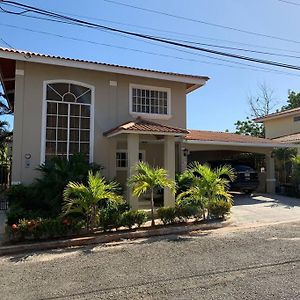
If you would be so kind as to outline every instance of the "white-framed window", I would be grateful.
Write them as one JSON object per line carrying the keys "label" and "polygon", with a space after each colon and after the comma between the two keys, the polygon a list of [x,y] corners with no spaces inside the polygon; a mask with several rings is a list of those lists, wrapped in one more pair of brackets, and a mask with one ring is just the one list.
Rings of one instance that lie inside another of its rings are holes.
{"label": "white-framed window", "polygon": [[55,156],[60,156],[68,159],[74,154],[79,153],[83,153],[86,157],[88,161],[92,162],[93,146],[93,87],[84,85],[80,83],[68,81],[58,81],[54,82],[45,82],[44,87],[44,96],[42,149],[41,158],[42,162],[50,159]]}
{"label": "white-framed window", "polygon": [[[116,155],[116,168],[119,170],[127,169],[128,167],[128,154],[127,150],[117,150]],[[139,161],[144,161],[145,159],[145,151],[141,150],[140,152],[139,150]]]}
{"label": "white-framed window", "polygon": [[151,118],[159,118],[166,119],[171,117],[171,90],[168,88],[157,87],[140,85],[130,84],[129,91],[130,89],[129,96],[130,114],[137,116],[147,115]]}

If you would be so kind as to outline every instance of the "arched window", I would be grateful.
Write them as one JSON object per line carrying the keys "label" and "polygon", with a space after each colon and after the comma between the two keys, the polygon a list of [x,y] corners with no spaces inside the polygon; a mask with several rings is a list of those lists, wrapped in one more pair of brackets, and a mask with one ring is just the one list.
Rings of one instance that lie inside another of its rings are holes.
{"label": "arched window", "polygon": [[54,156],[60,156],[69,159],[74,153],[83,153],[90,161],[91,149],[91,112],[92,92],[91,88],[71,83],[59,82],[49,83],[46,86],[46,126],[45,133],[45,160],[51,159]]}

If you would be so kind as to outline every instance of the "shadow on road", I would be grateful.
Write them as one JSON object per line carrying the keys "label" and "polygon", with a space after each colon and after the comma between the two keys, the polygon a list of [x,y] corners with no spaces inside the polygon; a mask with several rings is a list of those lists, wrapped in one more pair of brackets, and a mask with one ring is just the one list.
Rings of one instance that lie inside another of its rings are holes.
{"label": "shadow on road", "polygon": [[[80,255],[92,255],[95,251],[99,251],[111,248],[115,246],[121,246],[126,243],[126,245],[141,244],[150,244],[155,243],[162,240],[168,243],[182,243],[187,242],[192,238],[188,235],[176,234],[171,234],[173,235],[156,236],[135,240],[122,240],[118,242],[105,244],[86,245],[84,246],[68,248],[57,249],[47,250],[33,251],[20,254],[13,255],[9,257],[9,261],[15,263],[24,262],[29,259],[33,257],[52,255],[68,255],[68,254],[72,255],[72,253]],[[201,235],[208,235],[208,233],[204,233]]]}
{"label": "shadow on road", "polygon": [[256,194],[252,195],[240,194],[235,194],[234,197],[234,206],[250,205],[263,204],[269,204],[264,206],[274,207],[278,207],[279,206],[287,208],[300,207],[300,199],[296,198],[287,197],[287,196],[278,195]]}

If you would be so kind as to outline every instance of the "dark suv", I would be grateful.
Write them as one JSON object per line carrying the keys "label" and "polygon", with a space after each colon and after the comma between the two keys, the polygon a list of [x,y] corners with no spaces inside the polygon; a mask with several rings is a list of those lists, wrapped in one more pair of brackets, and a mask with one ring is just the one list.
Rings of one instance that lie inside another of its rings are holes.
{"label": "dark suv", "polygon": [[236,176],[236,180],[230,184],[230,189],[233,191],[238,191],[242,192],[249,193],[249,194],[256,190],[259,184],[258,175],[257,171],[255,171],[252,167],[232,161],[212,161],[208,162],[210,166],[214,168],[219,167],[223,165],[230,165],[234,169]]}
{"label": "dark suv", "polygon": [[259,184],[258,175],[258,174],[254,169],[250,167],[245,165],[238,164],[236,165],[232,165],[235,171],[236,175],[236,180],[232,183],[231,184],[231,189],[235,191],[239,191],[247,193],[251,193],[255,190],[256,190]]}

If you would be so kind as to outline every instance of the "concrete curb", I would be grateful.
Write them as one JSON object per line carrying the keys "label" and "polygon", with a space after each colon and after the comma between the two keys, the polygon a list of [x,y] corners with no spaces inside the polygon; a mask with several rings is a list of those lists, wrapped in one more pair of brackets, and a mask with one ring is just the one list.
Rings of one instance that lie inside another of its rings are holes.
{"label": "concrete curb", "polygon": [[217,222],[212,222],[200,224],[191,224],[184,225],[159,228],[144,230],[143,229],[134,231],[123,232],[103,233],[98,235],[85,237],[74,238],[62,240],[48,241],[37,243],[31,243],[7,246],[0,246],[0,256],[14,254],[16,254],[33,251],[37,251],[61,248],[71,247],[75,247],[87,245],[91,245],[112,242],[116,242],[122,239],[132,239],[145,238],[153,236],[157,236],[175,234],[182,234],[198,230],[205,230],[218,229],[227,226],[231,224],[230,219],[225,221]]}

